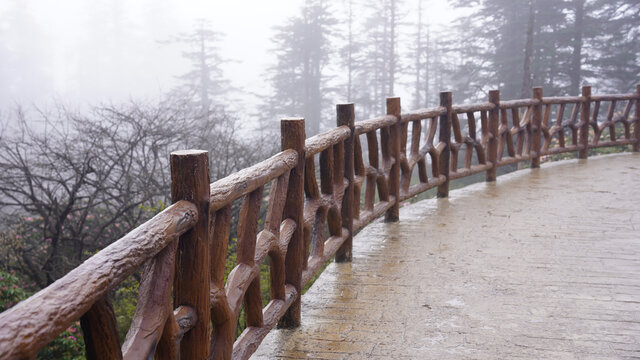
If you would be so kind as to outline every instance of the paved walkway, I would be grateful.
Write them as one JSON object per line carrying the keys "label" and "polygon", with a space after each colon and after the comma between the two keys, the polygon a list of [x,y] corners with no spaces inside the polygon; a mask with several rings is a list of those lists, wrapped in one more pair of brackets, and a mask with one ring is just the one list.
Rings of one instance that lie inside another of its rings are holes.
{"label": "paved walkway", "polygon": [[590,158],[586,163],[574,160],[546,165],[541,169],[522,171],[501,177],[493,184],[478,184],[453,192],[448,200],[427,200],[401,209],[401,221],[395,224],[373,223],[355,237],[353,263],[330,265],[303,298],[302,326],[295,330],[274,330],[265,340],[253,358],[384,359],[640,359],[640,155],[625,154]]}

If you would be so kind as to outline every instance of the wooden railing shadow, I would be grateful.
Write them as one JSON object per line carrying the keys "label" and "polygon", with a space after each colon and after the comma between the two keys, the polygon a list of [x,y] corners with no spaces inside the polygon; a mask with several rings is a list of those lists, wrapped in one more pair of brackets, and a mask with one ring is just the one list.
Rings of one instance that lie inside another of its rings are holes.
{"label": "wooden railing shadow", "polygon": [[[526,161],[534,168],[539,167],[541,157],[574,151],[585,160],[591,148],[630,145],[638,152],[640,144],[640,84],[633,94],[591,96],[591,87],[583,87],[582,96],[544,98],[542,88],[533,88],[533,98],[501,102],[499,90],[490,91],[488,102],[453,106],[451,92],[440,93],[440,107],[402,113],[400,98],[388,98],[386,116],[355,122],[353,104],[337,105],[337,128],[306,140],[303,118],[284,119],[281,123],[281,153],[210,185],[207,152],[194,150],[171,153],[172,195],[173,205],[100,252],[45,289],[0,314],[0,357],[4,359],[29,359],[75,321],[81,321],[88,359],[205,359],[247,359],[273,327],[298,327],[301,319],[300,299],[303,288],[332,257],[337,261],[351,261],[353,234],[383,214],[387,222],[399,220],[399,203],[435,187],[440,198],[448,196],[450,181],[485,171],[487,181],[495,181],[498,167]],[[115,316],[107,294],[144,264],[135,316],[122,347],[118,338]],[[241,201],[235,266],[225,281],[225,264],[231,230],[231,209],[234,201]],[[270,274],[270,301],[263,305],[260,289],[260,266],[268,257]],[[269,189],[266,218],[263,230],[258,232],[259,215],[265,189]],[[234,340],[240,309],[244,308],[247,328]],[[610,104],[603,120],[599,114],[602,103]],[[465,135],[460,120],[467,120]],[[621,123],[623,132],[616,132]]]}

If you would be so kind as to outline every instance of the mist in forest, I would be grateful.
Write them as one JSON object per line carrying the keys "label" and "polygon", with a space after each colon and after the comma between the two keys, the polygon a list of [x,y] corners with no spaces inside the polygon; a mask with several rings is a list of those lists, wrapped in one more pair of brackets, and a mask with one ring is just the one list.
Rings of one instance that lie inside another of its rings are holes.
{"label": "mist in forest", "polygon": [[[545,96],[579,95],[581,86],[591,85],[594,93],[631,93],[640,81],[640,2],[636,0],[283,0],[270,1],[142,0],[5,0],[0,3],[0,279],[11,279],[11,285],[22,290],[0,305],[2,312],[33,292],[46,287],[91,256],[141,224],[171,203],[170,152],[183,149],[207,149],[212,182],[252,165],[281,150],[279,119],[291,116],[304,116],[307,138],[335,127],[335,103],[355,103],[356,122],[385,114],[385,98],[400,95],[403,111],[438,106],[440,91],[452,91],[454,104],[487,101],[489,90],[499,89],[502,100],[532,97],[532,87],[542,86]],[[124,284],[114,300],[122,337],[136,309],[129,304],[138,295]],[[69,351],[80,352],[74,341]],[[233,221],[237,222],[239,210],[235,207]]]}

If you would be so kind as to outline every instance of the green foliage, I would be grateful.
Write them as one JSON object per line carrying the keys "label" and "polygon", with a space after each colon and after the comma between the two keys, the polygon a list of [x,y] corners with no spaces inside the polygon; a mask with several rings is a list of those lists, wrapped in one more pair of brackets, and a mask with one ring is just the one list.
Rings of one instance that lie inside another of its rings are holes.
{"label": "green foliage", "polygon": [[38,359],[55,360],[78,360],[85,359],[85,346],[83,338],[80,332],[80,327],[77,321],[44,348],[39,351],[37,357]]}
{"label": "green foliage", "polygon": [[19,279],[14,275],[0,270],[0,312],[4,311],[18,303],[20,301],[27,298],[28,296],[27,292],[19,285]]}
{"label": "green foliage", "polygon": [[[83,339],[80,330],[79,323],[76,322],[70,326],[53,341],[44,348],[39,351],[37,357],[38,359],[67,360],[84,359],[85,348]],[[30,294],[23,289],[17,276],[4,271],[0,271],[0,312],[7,310],[19,302],[27,298]]]}
{"label": "green foliage", "polygon": [[123,342],[128,331],[136,309],[139,285],[139,283],[135,276],[129,276],[116,290],[113,299],[113,305],[117,323],[117,328],[120,340]]}

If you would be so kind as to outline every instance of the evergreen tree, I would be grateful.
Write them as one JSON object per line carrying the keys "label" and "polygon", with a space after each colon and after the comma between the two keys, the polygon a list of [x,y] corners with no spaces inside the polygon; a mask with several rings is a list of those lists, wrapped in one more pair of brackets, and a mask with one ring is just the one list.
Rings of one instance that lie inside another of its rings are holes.
{"label": "evergreen tree", "polygon": [[595,0],[587,3],[587,12],[585,36],[586,50],[585,65],[587,69],[585,76],[601,91],[625,91],[632,90],[640,77],[640,3],[635,0]]}
{"label": "evergreen tree", "polygon": [[186,96],[204,112],[209,112],[215,109],[220,110],[224,108],[224,101],[233,89],[229,82],[223,75],[222,64],[228,61],[221,56],[218,44],[223,35],[217,31],[213,30],[212,25],[209,21],[199,18],[191,32],[178,35],[172,42],[183,45],[187,48],[182,54],[184,58],[190,62],[191,66],[190,70],[184,74],[179,76],[180,86],[174,91],[182,96]]}
{"label": "evergreen tree", "polygon": [[364,118],[384,114],[384,99],[389,96],[393,96],[400,69],[398,50],[398,38],[400,22],[400,0],[384,0],[367,4],[370,15],[366,18],[361,33],[365,35],[362,39],[361,58],[356,64],[354,86],[360,89],[359,96],[354,99],[360,106]]}
{"label": "evergreen tree", "polygon": [[327,83],[326,68],[329,62],[329,55],[331,50],[330,41],[332,34],[332,27],[337,23],[330,13],[328,2],[324,0],[306,0],[301,10],[301,14],[289,19],[285,25],[276,28],[277,32],[273,40],[275,46],[274,51],[277,63],[269,69],[269,80],[273,89],[272,95],[267,98],[262,106],[265,115],[270,119],[296,115],[303,116],[306,120],[308,136],[320,133],[322,122],[322,110],[327,103],[329,90]]}

